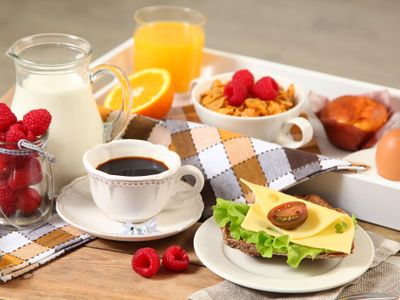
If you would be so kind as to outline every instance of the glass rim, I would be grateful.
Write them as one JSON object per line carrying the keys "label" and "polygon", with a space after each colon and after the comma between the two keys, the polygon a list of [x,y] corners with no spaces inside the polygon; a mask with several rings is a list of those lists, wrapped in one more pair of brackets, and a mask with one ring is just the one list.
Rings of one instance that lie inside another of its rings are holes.
{"label": "glass rim", "polygon": [[[44,70],[48,69],[55,70],[63,70],[68,69],[77,65],[81,63],[89,60],[92,53],[92,48],[89,42],[85,39],[75,35],[63,33],[40,33],[23,37],[18,40],[6,51],[6,55],[12,58],[20,65],[29,68],[40,70]],[[22,57],[21,54],[23,51],[29,48],[28,44],[33,44],[36,39],[38,41],[36,46],[40,45],[49,44],[64,44],[69,46],[74,45],[78,47],[84,51],[84,54],[76,59],[71,61],[59,63],[39,63]],[[56,42],[56,38],[68,40],[72,41],[69,43],[65,41]],[[77,43],[81,43],[84,47],[79,47]],[[45,41],[46,37],[50,40]]]}
{"label": "glass rim", "polygon": [[164,9],[168,9],[186,13],[196,15],[202,20],[199,22],[191,22],[187,21],[187,23],[198,26],[203,26],[205,25],[207,21],[207,17],[201,12],[195,9],[189,8],[189,7],[170,5],[156,5],[152,6],[149,6],[143,7],[139,9],[134,13],[133,18],[133,19],[137,24],[141,25],[150,22],[147,22],[141,19],[139,15],[144,12],[150,12]]}

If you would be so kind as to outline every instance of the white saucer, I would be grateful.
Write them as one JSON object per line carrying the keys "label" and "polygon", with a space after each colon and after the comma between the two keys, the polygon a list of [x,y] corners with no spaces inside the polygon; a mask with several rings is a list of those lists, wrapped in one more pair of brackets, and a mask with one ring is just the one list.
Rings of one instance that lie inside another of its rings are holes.
{"label": "white saucer", "polygon": [[355,249],[353,254],[342,259],[314,260],[305,259],[296,270],[286,264],[286,258],[277,256],[270,259],[256,258],[249,256],[238,250],[230,248],[224,244],[220,228],[216,224],[212,216],[198,228],[194,238],[194,249],[198,257],[205,266],[220,277],[242,286],[254,289],[265,291],[287,293],[301,293],[312,292],[330,289],[350,282],[363,274],[372,263],[375,253],[373,244],[369,236],[362,228],[358,227],[355,233]]}
{"label": "white saucer", "polygon": [[[201,195],[199,194],[191,199],[185,199],[183,203],[169,207],[165,209],[155,217],[157,232],[153,232],[149,234],[134,234],[126,232],[126,225],[108,218],[95,204],[90,193],[88,178],[85,176],[75,180],[67,186],[63,188],[57,199],[56,209],[58,214],[64,221],[77,228],[99,238],[122,241],[145,241],[159,239],[176,234],[186,229],[195,223],[201,216],[204,206]],[[178,186],[178,191],[184,190],[189,188],[188,183],[182,182]]]}

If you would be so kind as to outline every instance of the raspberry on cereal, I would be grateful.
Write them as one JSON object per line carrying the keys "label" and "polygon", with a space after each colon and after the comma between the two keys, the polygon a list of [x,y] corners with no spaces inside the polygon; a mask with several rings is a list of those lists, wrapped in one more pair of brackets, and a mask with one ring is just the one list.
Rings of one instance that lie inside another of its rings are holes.
{"label": "raspberry on cereal", "polygon": [[267,76],[260,79],[255,83],[252,89],[252,93],[254,96],[263,100],[272,100],[276,99],[279,94],[279,86],[275,80],[271,77]]}
{"label": "raspberry on cereal", "polygon": [[9,127],[17,122],[17,120],[16,116],[15,116],[7,105],[3,103],[0,103],[0,132],[6,132],[9,128]]}
{"label": "raspberry on cereal", "polygon": [[189,264],[189,257],[185,250],[179,246],[178,245],[174,245],[169,247],[165,250],[165,251],[162,258],[162,263],[165,269],[176,272],[179,272],[184,270],[188,268]]}
{"label": "raspberry on cereal", "polygon": [[232,75],[232,80],[235,81],[240,81],[244,83],[248,89],[251,89],[254,83],[254,77],[252,73],[248,70],[247,69],[243,69],[234,73],[233,77]]}
{"label": "raspberry on cereal", "polygon": [[137,273],[145,277],[151,277],[155,275],[159,271],[160,267],[160,259],[158,254],[155,249],[148,247],[142,248],[137,250],[134,255],[131,262],[133,270]]}
{"label": "raspberry on cereal", "polygon": [[248,89],[246,85],[240,81],[231,81],[225,86],[224,90],[224,94],[228,101],[230,105],[239,107],[246,99],[248,95]]}

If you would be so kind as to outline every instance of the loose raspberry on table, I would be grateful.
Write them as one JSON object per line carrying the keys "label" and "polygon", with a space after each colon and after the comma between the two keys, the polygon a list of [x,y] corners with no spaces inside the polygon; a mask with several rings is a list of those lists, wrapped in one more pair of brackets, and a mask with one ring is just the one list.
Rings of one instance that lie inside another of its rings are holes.
{"label": "loose raspberry on table", "polygon": [[4,132],[0,132],[0,142],[5,142],[6,140],[6,133]]}
{"label": "loose raspberry on table", "polygon": [[5,215],[9,217],[15,214],[16,210],[16,208],[15,193],[9,188],[5,182],[0,182],[0,207]]}
{"label": "loose raspberry on table", "polygon": [[160,259],[158,254],[155,249],[148,247],[142,248],[137,250],[134,255],[132,259],[132,267],[135,272],[143,276],[148,278],[153,276],[159,271],[160,267]]}
{"label": "loose raspberry on table", "polygon": [[[8,186],[13,190],[19,190],[31,185],[37,184],[41,182],[43,178],[43,175],[41,165],[38,159],[31,157],[23,159],[24,161],[16,161],[17,168],[13,169],[9,178],[8,179]],[[22,156],[21,159],[22,160]]]}
{"label": "loose raspberry on table", "polygon": [[168,247],[165,251],[162,258],[162,263],[164,267],[168,270],[176,272],[179,272],[184,270],[188,268],[189,264],[189,257],[185,250],[179,246],[178,245],[175,245]]}
{"label": "loose raspberry on table", "polygon": [[246,99],[248,95],[248,89],[246,85],[243,82],[239,81],[231,81],[225,86],[224,90],[224,94],[230,104],[237,107],[241,105]]}
{"label": "loose raspberry on table", "polygon": [[29,131],[30,130],[35,136],[39,136],[44,134],[48,129],[51,122],[52,117],[50,113],[45,109],[37,109],[31,111],[24,115],[23,119],[23,123]]}
{"label": "loose raspberry on table", "polygon": [[279,86],[275,80],[271,77],[267,76],[262,78],[255,83],[252,89],[252,92],[254,96],[263,100],[274,100],[279,94]]}
{"label": "loose raspberry on table", "polygon": [[252,73],[248,70],[247,69],[243,69],[234,73],[233,77],[232,78],[233,81],[240,81],[245,84],[248,89],[251,89],[254,83],[254,77]]}
{"label": "loose raspberry on table", "polygon": [[17,120],[16,116],[15,116],[7,105],[3,103],[0,103],[0,132],[6,132],[10,126],[16,123],[18,121]]}
{"label": "loose raspberry on table", "polygon": [[20,211],[22,215],[30,215],[34,213],[40,207],[42,200],[42,198],[38,191],[32,188],[28,187],[28,188],[18,192],[17,199],[17,207]]}

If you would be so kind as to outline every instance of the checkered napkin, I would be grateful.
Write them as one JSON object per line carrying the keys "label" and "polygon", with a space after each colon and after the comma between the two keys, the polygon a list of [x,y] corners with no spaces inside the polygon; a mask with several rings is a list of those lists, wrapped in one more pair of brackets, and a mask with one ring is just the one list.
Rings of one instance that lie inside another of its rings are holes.
{"label": "checkered napkin", "polygon": [[[362,167],[353,165],[347,161],[327,157],[313,153],[284,148],[280,145],[244,136],[202,124],[188,121],[182,118],[178,119],[155,120],[136,115],[131,121],[123,138],[147,140],[156,144],[163,144],[179,154],[183,164],[191,164],[201,170],[206,180],[202,193],[205,209],[202,216],[203,220],[211,216],[216,197],[241,202],[252,202],[252,195],[248,187],[238,180],[242,178],[254,183],[267,186],[277,190],[285,189],[310,177],[330,170],[341,170],[362,169]],[[185,116],[192,114],[191,107],[181,108],[181,113],[176,109],[170,115]]]}
{"label": "checkered napkin", "polygon": [[58,215],[53,215],[46,224],[34,230],[12,231],[0,230],[0,255],[2,256],[0,260],[0,282],[5,282],[32,270],[63,254],[68,251],[85,243],[91,240],[91,236],[67,224],[58,217]]}

